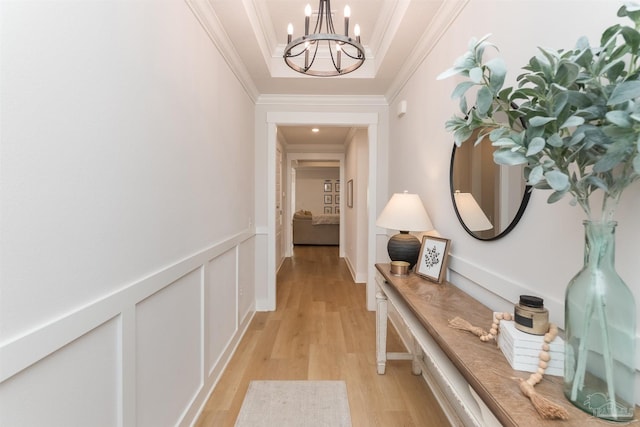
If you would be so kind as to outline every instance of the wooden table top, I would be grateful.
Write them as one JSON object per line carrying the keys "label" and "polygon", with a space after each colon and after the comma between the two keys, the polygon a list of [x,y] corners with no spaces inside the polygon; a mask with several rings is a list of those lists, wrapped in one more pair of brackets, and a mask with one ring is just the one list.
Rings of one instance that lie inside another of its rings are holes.
{"label": "wooden table top", "polygon": [[[493,311],[458,288],[445,282],[439,284],[431,282],[412,273],[406,276],[397,276],[390,274],[390,264],[376,264],[377,269],[385,279],[401,296],[428,332],[439,345],[452,362],[501,423],[506,426],[557,426],[568,427],[624,425],[626,423],[612,423],[597,419],[575,407],[563,395],[563,377],[545,375],[543,379],[535,388],[537,393],[564,407],[569,412],[569,420],[542,420],[528,399],[521,392],[516,378],[527,379],[531,373],[513,370],[500,349],[496,346],[495,341],[483,342],[477,337],[468,332],[455,329],[448,326],[448,321],[458,316],[486,330],[490,329],[493,315]],[[639,412],[636,408],[636,419]]]}

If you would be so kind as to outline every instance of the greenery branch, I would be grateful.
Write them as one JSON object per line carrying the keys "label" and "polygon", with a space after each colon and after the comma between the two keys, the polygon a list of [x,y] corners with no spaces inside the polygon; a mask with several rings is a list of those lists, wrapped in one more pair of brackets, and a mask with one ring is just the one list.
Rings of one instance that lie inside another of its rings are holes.
{"label": "greenery branch", "polygon": [[[446,129],[452,133],[457,146],[472,139],[476,145],[488,138],[495,148],[494,162],[504,165],[524,165],[524,178],[533,188],[553,190],[547,201],[552,204],[570,193],[572,205],[579,204],[590,220],[611,221],[623,190],[640,177],[640,5],[628,2],[618,10],[618,17],[629,17],[634,26],[613,25],[603,32],[599,46],[593,48],[585,37],[580,38],[572,50],[555,50],[541,47],[517,78],[517,87],[504,87],[507,69],[503,58],[496,57],[484,62],[485,49],[497,47],[487,41],[488,36],[470,41],[467,52],[456,60],[453,67],[439,75],[438,80],[458,75],[466,78],[453,89],[452,98],[458,99],[462,115],[452,117],[446,124]],[[602,192],[601,206],[592,206],[591,195]],[[475,99],[470,109],[466,100],[473,92]]]}

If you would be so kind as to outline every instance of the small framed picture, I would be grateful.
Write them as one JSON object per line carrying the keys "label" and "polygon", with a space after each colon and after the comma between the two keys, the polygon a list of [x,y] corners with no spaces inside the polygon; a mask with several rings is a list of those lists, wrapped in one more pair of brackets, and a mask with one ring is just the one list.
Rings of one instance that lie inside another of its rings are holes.
{"label": "small framed picture", "polygon": [[328,182],[330,183],[324,183],[324,192],[332,192],[332,183]]}
{"label": "small framed picture", "polygon": [[334,185],[335,192],[338,193],[340,192],[340,183],[338,182],[337,181]]}
{"label": "small framed picture", "polygon": [[335,206],[334,209],[334,213],[336,214],[340,214],[340,208],[339,206]]}
{"label": "small framed picture", "polygon": [[332,195],[324,195],[324,204],[332,204]]}
{"label": "small framed picture", "polygon": [[425,235],[423,238],[421,248],[415,270],[416,274],[434,282],[439,283],[443,281],[447,264],[450,241],[449,239]]}
{"label": "small framed picture", "polygon": [[325,206],[324,209],[324,214],[332,214],[332,207],[328,206]]}
{"label": "small framed picture", "polygon": [[339,204],[340,202],[340,195],[335,195],[334,198],[336,204]]}

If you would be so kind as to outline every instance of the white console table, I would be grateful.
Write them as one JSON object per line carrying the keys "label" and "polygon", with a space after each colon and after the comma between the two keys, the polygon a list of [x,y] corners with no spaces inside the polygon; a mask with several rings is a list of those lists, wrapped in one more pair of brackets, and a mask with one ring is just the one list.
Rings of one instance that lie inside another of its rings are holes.
{"label": "white console table", "polygon": [[[454,426],[500,426],[563,427],[608,426],[612,424],[594,418],[575,407],[565,399],[562,391],[563,377],[545,375],[543,381],[535,387],[537,392],[566,408],[570,417],[567,421],[542,420],[528,400],[520,391],[516,378],[528,379],[529,373],[512,370],[501,350],[492,343],[484,343],[470,333],[450,328],[447,322],[458,315],[477,326],[489,328],[493,313],[490,309],[449,283],[438,284],[430,282],[412,273],[407,276],[396,276],[391,274],[389,264],[376,264],[377,302],[377,374],[384,374],[387,360],[407,360],[412,362],[412,373],[423,376]],[[387,322],[388,318],[395,327],[408,350],[404,353],[386,351]]]}

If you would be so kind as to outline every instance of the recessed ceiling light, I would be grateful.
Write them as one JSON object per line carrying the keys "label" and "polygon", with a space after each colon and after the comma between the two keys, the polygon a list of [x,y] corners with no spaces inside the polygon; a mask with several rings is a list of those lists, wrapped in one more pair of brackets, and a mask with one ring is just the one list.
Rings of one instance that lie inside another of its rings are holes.
{"label": "recessed ceiling light", "polygon": [[316,133],[319,132],[319,128],[312,128],[312,130],[311,128],[312,132]]}

